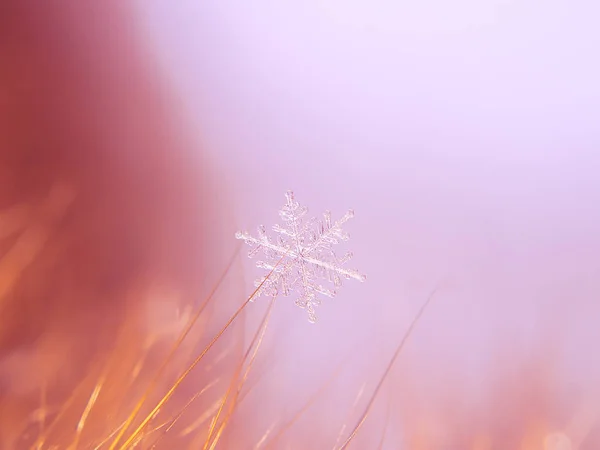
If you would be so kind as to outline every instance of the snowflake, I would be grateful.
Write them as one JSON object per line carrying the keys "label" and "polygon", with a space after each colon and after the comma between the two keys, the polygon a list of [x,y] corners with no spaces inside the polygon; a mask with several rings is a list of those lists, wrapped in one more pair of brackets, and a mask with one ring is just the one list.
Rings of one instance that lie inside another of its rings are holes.
{"label": "snowflake", "polygon": [[[269,272],[255,281],[255,286],[259,288],[255,296],[276,296],[280,293],[288,297],[292,291],[298,291],[299,295],[295,302],[297,306],[307,310],[310,322],[314,323],[316,319],[315,307],[321,305],[317,294],[334,297],[343,279],[353,279],[363,282],[367,279],[356,270],[348,269],[342,266],[352,258],[351,251],[339,259],[331,248],[341,241],[346,241],[350,238],[342,229],[343,225],[355,215],[351,209],[339,220],[332,223],[331,213],[327,210],[320,221],[315,218],[306,220],[307,208],[301,205],[295,200],[293,192],[289,191],[286,194],[286,203],[279,212],[284,225],[275,225],[271,228],[276,234],[276,239],[271,239],[262,225],[258,227],[258,237],[254,237],[245,231],[238,231],[235,236],[254,248],[247,254],[251,259],[262,250],[265,256],[265,261],[257,261],[256,266]],[[329,289],[319,284],[317,280],[327,280],[333,284],[334,289]]]}

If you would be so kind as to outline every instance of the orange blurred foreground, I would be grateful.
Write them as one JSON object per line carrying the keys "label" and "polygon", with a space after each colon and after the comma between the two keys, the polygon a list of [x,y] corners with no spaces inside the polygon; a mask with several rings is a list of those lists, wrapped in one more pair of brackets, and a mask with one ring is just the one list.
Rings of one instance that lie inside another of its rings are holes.
{"label": "orange blurred foreground", "polygon": [[[133,31],[129,11],[120,1],[100,2],[2,2],[0,22],[0,150],[0,448],[29,448],[39,436],[46,442],[39,448],[64,448],[79,441],[79,448],[86,448],[102,434],[117,428],[134,400],[142,394],[159,365],[195,311],[214,289],[234,254],[229,232],[223,225],[227,199],[196,143],[186,137],[186,125],[177,117],[177,111]],[[229,270],[225,278],[227,289],[221,287],[191,331],[186,345],[182,346],[159,383],[169,385],[198,349],[205,345],[243,300],[235,270]],[[239,339],[228,340],[206,356],[205,367],[225,372],[240,356]],[[79,437],[75,430],[94,388],[102,390]],[[221,381],[206,369],[194,375],[200,386]],[[218,397],[212,391],[197,400],[197,407],[206,409]],[[170,412],[181,407],[181,401],[173,399]]]}

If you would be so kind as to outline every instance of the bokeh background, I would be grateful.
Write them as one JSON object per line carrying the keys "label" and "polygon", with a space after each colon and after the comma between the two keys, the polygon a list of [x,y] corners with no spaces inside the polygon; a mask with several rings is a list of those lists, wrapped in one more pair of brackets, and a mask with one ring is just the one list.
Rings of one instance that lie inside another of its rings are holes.
{"label": "bokeh background", "polygon": [[[413,415],[448,396],[471,412],[497,410],[499,417],[540,415],[549,408],[565,417],[577,410],[600,380],[598,313],[600,226],[600,152],[600,65],[596,55],[600,40],[597,24],[600,8],[595,2],[469,0],[443,1],[333,0],[290,2],[228,0],[217,2],[139,2],[138,10],[162,64],[197,123],[198,134],[219,164],[236,200],[236,226],[253,231],[256,224],[274,224],[288,188],[315,214],[330,208],[338,216],[351,206],[357,213],[349,228],[355,258],[351,264],[369,276],[367,283],[348,282],[335,300],[323,302],[319,325],[311,326],[289,300],[279,301],[271,332],[277,335],[277,361],[269,392],[289,405],[315,388],[315,383],[347,354],[352,354],[344,388],[347,392],[362,377],[371,388],[417,309],[437,284],[440,288],[394,371],[390,384],[405,384],[404,377],[417,378],[410,390],[419,401],[395,393],[393,416],[410,409]],[[508,408],[489,405],[490,398],[504,391],[502,378],[524,390]],[[541,383],[536,378],[551,380],[544,404],[522,397]],[[325,425],[330,412],[324,402],[308,414]],[[247,265],[248,290],[256,273],[250,261]],[[549,406],[559,398],[570,405]],[[527,403],[533,411],[519,412]]]}
{"label": "bokeh background", "polygon": [[[56,0],[43,3],[8,1],[0,9],[0,134],[2,247],[9,250],[14,233],[23,246],[2,254],[0,336],[0,447],[31,438],[45,414],[39,395],[53,382],[51,404],[63,404],[80,377],[108,351],[118,363],[87,434],[109,427],[114,406],[140,389],[169,346],[159,346],[137,378],[131,376],[155,334],[174,339],[191,306],[207,296],[235,250],[234,230],[274,224],[288,188],[316,215],[329,208],[336,218],[352,207],[357,215],[348,226],[352,239],[344,248],[355,252],[351,265],[369,276],[366,284],[348,281],[334,300],[325,299],[316,326],[286,297],[278,300],[243,403],[237,407],[222,448],[252,448],[270,430],[290,429],[270,448],[330,448],[355,425],[416,312],[436,287],[435,297],[391,370],[353,449],[594,450],[600,447],[600,362],[597,350],[600,233],[598,163],[600,95],[598,7],[594,2],[403,1],[153,1],[84,3]],[[222,393],[242,350],[240,335],[250,340],[269,303],[262,298],[251,305],[178,394],[172,408],[212,380],[221,383],[188,414],[202,416]],[[243,252],[199,327],[206,342],[252,290],[257,271]],[[83,395],[58,435],[69,440],[87,398]],[[47,247],[16,232],[20,227],[53,237]],[[57,206],[73,200],[63,218]],[[123,321],[128,334],[116,333]]]}

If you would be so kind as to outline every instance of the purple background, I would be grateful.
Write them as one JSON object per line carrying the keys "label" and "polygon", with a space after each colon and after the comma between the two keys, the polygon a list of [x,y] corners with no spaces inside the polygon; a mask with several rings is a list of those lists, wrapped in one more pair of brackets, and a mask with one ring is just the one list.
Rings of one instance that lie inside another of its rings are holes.
{"label": "purple background", "polygon": [[[318,325],[312,326],[288,298],[278,302],[272,324],[266,393],[285,400],[282,411],[293,411],[323,382],[347,354],[353,354],[328,403],[312,409],[308,421],[325,422],[348,406],[364,379],[370,391],[415,312],[433,288],[440,284],[436,299],[420,323],[401,364],[396,366],[392,380],[402,386],[403,374],[418,380],[415,391],[436,395],[450,378],[466,403],[496,389],[488,368],[520,366],[553,355],[557,391],[568,385],[577,405],[591,403],[600,372],[598,313],[600,285],[600,57],[600,3],[589,1],[477,1],[307,0],[292,2],[259,0],[138,2],[149,38],[153,40],[163,68],[195,121],[200,138],[219,165],[236,201],[236,226],[254,231],[257,224],[273,225],[288,188],[316,215],[328,208],[339,217],[351,206],[357,215],[348,227],[355,258],[350,264],[369,276],[367,283],[347,282],[335,300],[324,300]],[[393,403],[393,416],[402,416],[402,396]],[[247,262],[248,292],[257,271]],[[389,432],[389,449],[400,435],[400,428]],[[267,302],[258,301],[250,315],[262,313]],[[265,412],[263,428],[275,417]],[[386,410],[382,399],[375,409]]]}

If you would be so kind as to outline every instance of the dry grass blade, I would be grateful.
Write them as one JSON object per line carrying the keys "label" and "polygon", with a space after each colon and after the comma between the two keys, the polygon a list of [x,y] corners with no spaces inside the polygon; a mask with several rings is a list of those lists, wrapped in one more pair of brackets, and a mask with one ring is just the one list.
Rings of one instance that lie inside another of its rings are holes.
{"label": "dry grass blade", "polygon": [[[199,355],[178,378],[149,414],[145,417],[137,428],[123,444],[118,449],[125,450],[135,441],[138,436],[162,407],[167,402],[183,381],[202,359],[237,318],[248,304],[251,302],[262,287],[264,283],[274,271],[276,266],[263,281],[235,312],[221,329],[213,338],[206,347]],[[109,450],[113,450],[124,433],[122,430],[119,438],[114,441]],[[136,412],[139,411],[139,407]]]}
{"label": "dry grass blade", "polygon": [[269,359],[269,364],[266,368],[265,366],[262,371],[254,376],[253,380],[244,383],[245,389],[239,394],[238,401],[238,405],[243,402],[246,397],[260,382],[271,370],[273,370],[279,360],[281,360],[281,353],[272,353],[271,351]]}
{"label": "dry grass blade", "polygon": [[[239,396],[243,387],[246,383],[251,370],[258,354],[258,351],[262,345],[275,302],[275,297],[273,297],[257,331],[244,357],[244,362],[248,360],[248,356],[250,356],[249,361],[241,381],[238,385],[238,390],[236,396]],[[252,355],[249,355],[252,350]]]}
{"label": "dry grass blade", "polygon": [[377,450],[382,450],[384,445],[391,414],[392,397],[391,394],[388,398],[388,402],[387,404],[385,421],[384,426],[379,444],[377,448]]}
{"label": "dry grass blade", "polygon": [[94,450],[99,450],[110,441],[110,440],[125,424],[126,420],[124,420],[121,424],[112,431],[109,435],[105,437],[102,441],[95,445]]}
{"label": "dry grass blade", "polygon": [[79,383],[68,398],[67,398],[54,418],[46,428],[45,426],[44,433],[40,434],[30,448],[30,450],[36,450],[42,448],[46,440],[58,425],[74,402],[78,395],[82,393],[82,391],[88,382],[91,382],[94,372],[92,369]]}
{"label": "dry grass blade", "polygon": [[310,398],[296,414],[289,420],[282,425],[275,436],[265,445],[265,449],[273,448],[275,444],[294,423],[313,405],[316,400],[322,397],[322,395],[331,384],[337,377],[347,360],[344,360],[332,374],[328,380],[320,387],[318,391],[313,394]]}
{"label": "dry grass blade", "polygon": [[342,439],[348,423],[349,417],[353,414],[357,407],[359,402],[363,395],[366,387],[366,383],[363,383],[350,409],[347,414],[346,418],[338,434],[335,444],[333,448],[337,448]]}
{"label": "dry grass blade", "polygon": [[[273,297],[266,313],[251,342],[247,351],[238,368],[232,380],[230,387],[218,412],[213,422],[205,444],[205,450],[213,450],[222,434],[232,415],[234,407],[238,405],[238,401],[241,390],[245,383],[254,364],[256,357],[261,346],[267,329],[275,301],[275,297]],[[226,417],[222,422],[216,434],[214,439],[210,442],[214,428],[225,404],[226,400],[234,386],[241,370],[248,359],[250,357],[245,371],[239,383],[237,383],[237,389]]]}
{"label": "dry grass blade", "polygon": [[[39,431],[38,435],[41,436],[45,434],[45,430],[47,409],[47,398],[46,400],[47,392],[47,382],[43,381],[40,390],[40,410]],[[35,450],[41,450],[41,445]]]}
{"label": "dry grass blade", "polygon": [[257,450],[260,449],[263,444],[264,444],[276,425],[276,421],[269,426],[269,427],[258,441],[253,448],[253,450]]}
{"label": "dry grass blade", "polygon": [[69,450],[73,450],[77,449],[86,421],[92,409],[96,402],[104,384],[106,380],[106,373],[104,373],[96,384],[91,394],[84,410],[77,425],[75,437],[72,443],[68,448]]}
{"label": "dry grass blade", "polygon": [[194,394],[190,400],[186,403],[176,415],[175,417],[157,427],[153,432],[163,428],[163,430],[159,437],[155,441],[150,448],[154,450],[158,444],[170,430],[174,427],[178,420],[182,417],[185,412],[191,405],[194,402],[203,394],[211,388],[215,386],[220,380],[220,378],[216,378],[202,389]]}
{"label": "dry grass blade", "polygon": [[428,297],[419,310],[411,322],[401,341],[389,362],[372,395],[361,417],[344,443],[340,446],[338,450],[344,450],[354,438],[364,423],[372,407],[377,396],[389,374],[395,362],[420,319],[437,291],[437,286]]}
{"label": "dry grass blade", "polygon": [[248,394],[253,391],[253,390],[260,382],[268,372],[268,369],[272,369],[272,362],[266,369],[259,373],[255,374],[254,378],[249,383],[248,381],[243,384],[246,389],[240,391],[238,398],[238,405],[242,403]]}
{"label": "dry grass blade", "polygon": [[[169,353],[161,365],[144,393],[130,414],[124,425],[110,445],[109,450],[115,450],[117,446],[133,422],[136,418],[147,399],[157,384],[160,377],[174,356],[177,350],[181,345],[214,295],[224,280],[233,265],[241,247],[242,246],[238,246],[227,265],[224,271],[206,299],[195,314],[190,320],[183,331],[174,344]],[[129,439],[127,443],[131,443]]]}
{"label": "dry grass blade", "polygon": [[[191,435],[196,431],[207,421],[216,414],[221,402],[220,398],[217,401],[213,402],[210,406],[205,408],[201,415],[198,416],[195,421],[194,421],[183,429],[179,434],[181,438]],[[205,439],[204,437],[198,434],[194,440],[194,444],[191,448],[197,449],[204,445]]]}

